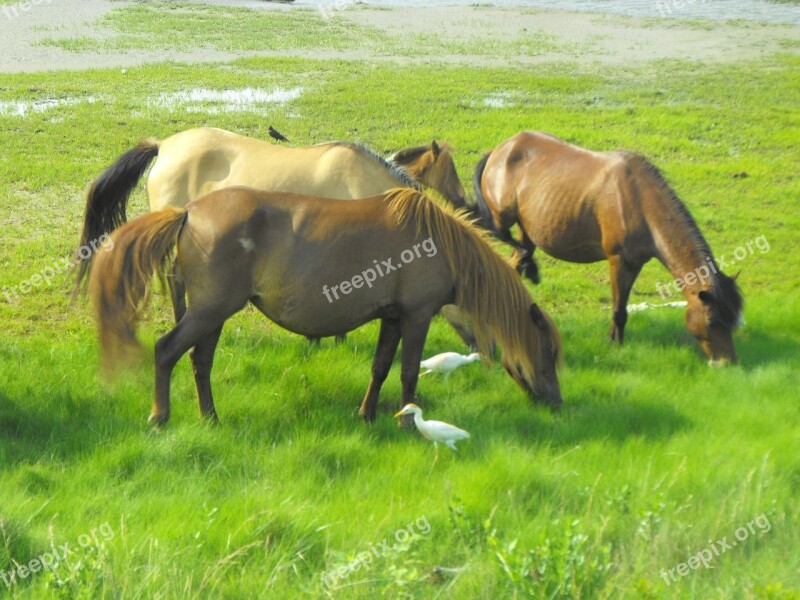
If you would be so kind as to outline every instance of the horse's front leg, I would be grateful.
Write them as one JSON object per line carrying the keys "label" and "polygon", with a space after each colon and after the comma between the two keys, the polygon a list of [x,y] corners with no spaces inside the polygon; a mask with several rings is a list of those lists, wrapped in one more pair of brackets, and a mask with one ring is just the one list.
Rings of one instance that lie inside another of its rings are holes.
{"label": "horse's front leg", "polygon": [[366,422],[373,422],[376,417],[376,409],[381,387],[389,372],[401,337],[401,328],[400,321],[396,320],[382,319],[377,346],[372,365],[372,375],[369,386],[360,408],[359,413]]}
{"label": "horse's front leg", "polygon": [[609,334],[612,341],[623,344],[624,332],[627,319],[627,304],[632,286],[642,268],[643,264],[638,264],[627,262],[619,255],[609,256],[610,271],[612,288],[613,306],[612,322]]}
{"label": "horse's front leg", "polygon": [[[407,316],[402,322],[402,336],[403,340],[401,373],[402,393],[402,401],[401,408],[407,404],[415,402],[415,395],[419,374],[422,355],[432,315],[425,313],[420,315]],[[405,415],[402,422],[402,426],[409,426],[413,421],[413,415]]]}

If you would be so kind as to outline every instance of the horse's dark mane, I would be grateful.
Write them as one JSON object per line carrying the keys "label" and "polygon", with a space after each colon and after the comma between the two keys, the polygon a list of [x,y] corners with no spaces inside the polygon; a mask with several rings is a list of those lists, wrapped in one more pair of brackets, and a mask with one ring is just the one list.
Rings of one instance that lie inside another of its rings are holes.
{"label": "horse's dark mane", "polygon": [[412,188],[416,190],[421,191],[419,184],[412,178],[404,167],[386,159],[370,148],[360,143],[339,141],[341,142],[334,142],[335,145],[350,147],[372,158],[389,171],[392,176],[403,186]]}
{"label": "horse's dark mane", "polygon": [[[631,162],[643,169],[645,173],[658,188],[663,198],[667,199],[686,227],[695,252],[700,255],[713,261],[713,255],[708,244],[688,209],[669,185],[657,167],[644,157],[638,154],[627,152],[627,156]],[[709,281],[711,295],[718,301],[713,304],[712,320],[728,328],[733,329],[738,325],[743,304],[741,293],[734,279],[717,270],[711,273]]]}

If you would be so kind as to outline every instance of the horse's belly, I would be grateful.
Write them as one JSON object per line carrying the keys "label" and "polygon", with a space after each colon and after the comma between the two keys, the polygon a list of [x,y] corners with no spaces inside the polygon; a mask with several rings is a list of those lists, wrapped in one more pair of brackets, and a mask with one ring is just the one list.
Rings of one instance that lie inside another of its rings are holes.
{"label": "horse's belly", "polygon": [[256,284],[258,294],[253,302],[268,318],[287,330],[306,336],[321,337],[344,334],[378,317],[381,300],[365,288],[360,289],[346,288],[347,294],[342,293],[340,286],[326,281],[324,277],[313,283],[295,277],[287,278],[283,277],[275,278],[266,275],[262,285]]}
{"label": "horse's belly", "polygon": [[537,247],[552,257],[570,262],[585,263],[597,262],[607,258],[602,245],[602,234],[596,220],[579,216],[567,215],[559,216],[551,213],[541,218],[535,218],[526,219],[526,232]]}

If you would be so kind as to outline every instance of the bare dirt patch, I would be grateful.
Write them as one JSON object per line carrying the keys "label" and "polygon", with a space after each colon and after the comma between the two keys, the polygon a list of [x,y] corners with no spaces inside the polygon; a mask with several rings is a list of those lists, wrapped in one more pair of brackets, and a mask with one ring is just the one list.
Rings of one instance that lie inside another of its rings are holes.
{"label": "bare dirt patch", "polygon": [[[688,22],[548,11],[520,8],[460,7],[387,9],[358,5],[335,12],[333,18],[378,29],[405,44],[406,51],[397,53],[355,49],[341,51],[298,49],[234,52],[203,48],[188,51],[136,50],[75,52],[37,44],[44,38],[90,37],[101,40],[117,33],[99,28],[97,22],[111,10],[129,5],[127,1],[83,0],[67,4],[67,0],[51,0],[27,6],[26,10],[14,9],[14,5],[4,5],[4,34],[0,40],[0,72],[26,72],[131,66],[168,60],[187,63],[228,61],[246,56],[290,56],[321,59],[428,61],[494,66],[509,64],[538,64],[557,61],[570,61],[589,66],[594,63],[620,65],[658,60],[693,60],[707,62],[754,60],[788,47],[797,48],[800,37],[800,27],[788,25],[740,24],[710,22],[706,25]],[[556,48],[534,55],[514,52],[513,45],[527,36],[549,36]],[[289,6],[252,0],[228,2],[209,0],[203,4],[233,5],[263,10],[297,10]],[[408,36],[422,36],[441,45],[441,52],[407,53]],[[469,44],[486,44],[487,40],[499,44],[502,51],[495,57],[485,51],[471,53]]]}

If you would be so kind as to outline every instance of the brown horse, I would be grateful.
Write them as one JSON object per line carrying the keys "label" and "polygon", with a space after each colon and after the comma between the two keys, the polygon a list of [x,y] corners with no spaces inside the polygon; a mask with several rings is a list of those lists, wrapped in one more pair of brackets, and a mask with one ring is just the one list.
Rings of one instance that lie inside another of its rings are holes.
{"label": "brown horse", "polygon": [[[687,302],[686,325],[712,363],[737,362],[732,333],[739,323],[743,301],[734,277],[728,277],[716,268],[710,249],[689,212],[653,165],[642,156],[629,152],[594,152],[575,146],[543,132],[521,132],[502,143],[479,162],[474,177],[477,211],[482,215],[481,222],[517,249],[518,269],[537,284],[538,270],[532,254],[537,246],[556,259],[582,263],[609,260],[613,295],[613,321],[610,332],[611,339],[622,344],[627,315],[627,303],[632,286],[644,264],[655,256],[682,283]],[[523,234],[521,241],[514,240],[509,229],[518,223]]]}
{"label": "brown horse", "polygon": [[455,303],[470,317],[481,349],[497,339],[503,350],[502,362],[513,379],[534,398],[540,398],[557,408],[562,402],[556,371],[562,353],[557,329],[547,314],[536,306],[511,266],[491,246],[484,233],[459,214],[441,208],[413,189],[401,189],[373,198],[345,201],[235,187],[216,191],[180,209],[172,208],[148,214],[124,225],[112,234],[113,249],[99,254],[90,275],[89,292],[95,306],[105,366],[111,367],[137,347],[135,327],[154,273],[163,273],[175,248],[189,298],[188,309],[176,327],[155,343],[156,391],[150,422],[159,425],[169,418],[169,392],[172,367],[190,348],[201,412],[206,418],[217,419],[209,379],[215,350],[224,322],[250,302],[276,324],[301,335],[320,337],[345,333],[373,319],[382,320],[371,380],[360,411],[366,421],[374,421],[379,393],[402,337],[402,406],[414,399],[421,356],[430,321],[443,305]]}
{"label": "brown horse", "polygon": [[[156,159],[146,182],[151,211],[182,206],[212,191],[235,185],[243,185],[260,189],[344,199],[361,198],[379,194],[397,186],[417,187],[418,183],[435,189],[455,206],[464,206],[464,193],[448,150],[432,143],[430,150],[405,154],[402,165],[383,158],[364,146],[345,142],[335,142],[299,148],[281,146],[214,128],[197,128],[181,132],[161,141],[146,140],[121,156],[94,181],[87,194],[84,224],[79,247],[84,247],[125,223],[128,198],[150,163]],[[184,310],[179,277],[175,274],[169,281],[177,319]],[[88,273],[92,257],[79,261],[76,285],[76,292]]]}

